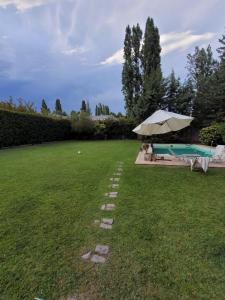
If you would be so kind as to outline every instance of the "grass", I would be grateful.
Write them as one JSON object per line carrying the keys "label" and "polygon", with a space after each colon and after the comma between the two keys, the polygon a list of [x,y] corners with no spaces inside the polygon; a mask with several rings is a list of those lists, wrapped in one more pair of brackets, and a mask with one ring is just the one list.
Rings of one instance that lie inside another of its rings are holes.
{"label": "grass", "polygon": [[[205,175],[185,168],[153,167],[134,166],[134,162],[139,146],[136,141],[112,141],[108,142],[71,142],[59,143],[0,151],[0,158],[0,299],[8,300],[33,299],[37,297],[45,299],[65,299],[69,295],[80,295],[87,299],[225,299],[225,187],[224,182],[225,170],[212,169]],[[119,159],[124,161],[124,172],[120,184],[119,195],[115,202],[117,206],[113,213],[104,213],[99,210],[100,205],[104,203],[104,193],[108,191],[109,180]],[[97,266],[81,261],[80,256],[85,250],[93,249],[97,243],[109,244],[110,254],[106,264]],[[113,216],[115,220],[112,231],[100,230],[92,225],[93,220],[103,216]],[[79,149],[81,154],[76,154]]]}

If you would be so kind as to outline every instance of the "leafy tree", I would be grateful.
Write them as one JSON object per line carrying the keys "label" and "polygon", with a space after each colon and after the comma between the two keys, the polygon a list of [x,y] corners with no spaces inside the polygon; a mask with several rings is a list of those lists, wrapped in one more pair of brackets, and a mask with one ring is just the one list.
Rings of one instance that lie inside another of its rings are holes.
{"label": "leafy tree", "polygon": [[217,121],[225,121],[225,36],[224,34],[220,40],[219,38],[219,41],[221,45],[217,50],[219,54],[220,60],[217,75],[216,73],[216,78],[214,78],[214,83],[215,81],[214,87],[216,92],[215,95],[215,105],[217,109],[216,113],[216,117]]}
{"label": "leafy tree", "polygon": [[73,110],[72,110],[70,114],[70,116],[71,120],[76,121],[80,120],[79,119],[79,115],[80,113]]}
{"label": "leafy tree", "polygon": [[16,108],[16,110],[20,112],[32,113],[36,113],[37,112],[35,106],[33,102],[24,100],[21,96],[18,100],[17,110]]}
{"label": "leafy tree", "polygon": [[108,106],[101,103],[97,104],[99,105],[96,105],[95,111],[95,115],[97,116],[102,115],[108,115],[110,114],[110,110]]}
{"label": "leafy tree", "polygon": [[178,113],[186,115],[192,115],[192,110],[193,104],[195,97],[195,93],[192,82],[190,79],[187,79],[180,87],[179,98],[177,101],[176,108]]}
{"label": "leafy tree", "polygon": [[188,63],[187,68],[189,72],[189,79],[192,80],[192,83],[195,90],[195,97],[193,103],[193,115],[195,118],[195,123],[199,126],[208,126],[215,117],[215,113],[214,108],[215,108],[214,101],[213,89],[215,76],[218,66],[217,61],[213,58],[213,54],[210,45],[206,49],[197,47],[196,46],[194,54],[188,54]]}
{"label": "leafy tree", "polygon": [[124,95],[125,103],[125,108],[127,112],[128,117],[132,117],[134,116],[133,109],[133,80],[134,75],[133,74],[132,53],[132,33],[129,24],[126,28],[125,38],[124,43],[124,60],[122,74],[122,91]]}
{"label": "leafy tree", "polygon": [[164,99],[164,108],[168,109],[168,111],[176,112],[179,113],[179,104],[180,88],[180,79],[178,78],[176,78],[174,70],[173,70],[167,80],[166,93]]}
{"label": "leafy tree", "polygon": [[0,108],[5,110],[16,111],[17,111],[17,106],[14,102],[12,97],[10,96],[8,100],[1,100],[0,103]]}

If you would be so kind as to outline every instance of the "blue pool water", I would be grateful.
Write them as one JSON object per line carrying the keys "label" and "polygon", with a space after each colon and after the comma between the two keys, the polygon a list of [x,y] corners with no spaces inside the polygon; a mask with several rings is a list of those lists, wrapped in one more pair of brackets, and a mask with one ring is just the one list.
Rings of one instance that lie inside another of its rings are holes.
{"label": "blue pool water", "polygon": [[193,155],[197,155],[203,157],[211,157],[212,155],[211,151],[205,148],[201,148],[201,147],[196,145],[174,144],[154,144],[153,147],[154,150],[152,151],[156,154],[167,154],[177,156]]}

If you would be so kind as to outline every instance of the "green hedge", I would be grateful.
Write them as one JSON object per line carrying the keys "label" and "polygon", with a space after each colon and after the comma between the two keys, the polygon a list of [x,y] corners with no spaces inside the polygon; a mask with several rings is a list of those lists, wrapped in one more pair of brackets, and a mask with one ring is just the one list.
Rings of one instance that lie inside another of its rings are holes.
{"label": "green hedge", "polygon": [[84,117],[79,120],[72,120],[72,126],[73,134],[75,139],[90,140],[113,139],[119,139],[136,138],[137,135],[132,132],[132,130],[136,125],[131,121],[125,118],[111,119],[106,120],[102,121],[93,121],[88,117]]}
{"label": "green hedge", "polygon": [[120,118],[118,119],[109,119],[101,122],[97,122],[95,126],[95,129],[94,138],[99,139],[119,139],[136,138],[137,136],[136,134],[131,131],[136,127],[135,123],[125,118]]}
{"label": "green hedge", "polygon": [[70,121],[66,120],[59,119],[55,119],[39,115],[7,111],[5,110],[0,110],[0,147],[4,147],[17,145],[30,144],[61,140],[68,139],[71,137],[71,126]]}

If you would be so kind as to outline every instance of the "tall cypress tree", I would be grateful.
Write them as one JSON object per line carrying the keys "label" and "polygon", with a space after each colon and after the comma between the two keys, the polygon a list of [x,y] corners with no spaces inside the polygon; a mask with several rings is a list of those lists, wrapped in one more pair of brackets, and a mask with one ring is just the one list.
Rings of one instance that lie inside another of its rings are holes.
{"label": "tall cypress tree", "polygon": [[55,106],[55,113],[59,115],[62,115],[62,108],[61,104],[60,99],[56,99]]}
{"label": "tall cypress tree", "polygon": [[86,113],[90,116],[91,115],[91,111],[89,101],[87,101],[86,104]]}
{"label": "tall cypress tree", "polygon": [[141,98],[138,104],[137,117],[137,121],[142,121],[146,118],[161,106],[161,104],[163,93],[162,81],[161,62],[160,54],[161,50],[160,43],[160,38],[159,34],[158,29],[154,24],[153,18],[148,18],[146,24],[144,38],[141,55],[142,62],[143,82],[143,89],[142,93]]}
{"label": "tall cypress tree", "polygon": [[84,100],[82,100],[81,107],[80,111],[82,112],[86,112],[87,110],[86,101]]}
{"label": "tall cypress tree", "polygon": [[41,112],[42,114],[46,115],[50,113],[50,110],[47,105],[45,99],[42,99]]}
{"label": "tall cypress tree", "polygon": [[127,112],[128,117],[133,117],[133,76],[132,53],[132,35],[130,26],[128,25],[126,28],[125,38],[124,43],[124,60],[122,74],[122,91],[124,95],[125,101],[125,108]]}
{"label": "tall cypress tree", "polygon": [[137,106],[140,100],[141,93],[142,87],[142,79],[140,67],[141,67],[141,49],[142,31],[138,23],[137,25],[132,27],[132,55],[133,75],[133,98],[132,113],[133,117],[137,118]]}

